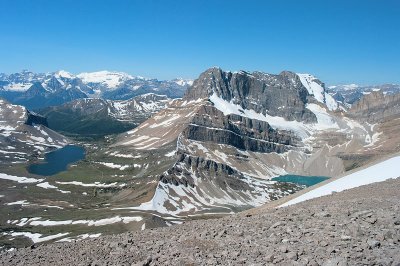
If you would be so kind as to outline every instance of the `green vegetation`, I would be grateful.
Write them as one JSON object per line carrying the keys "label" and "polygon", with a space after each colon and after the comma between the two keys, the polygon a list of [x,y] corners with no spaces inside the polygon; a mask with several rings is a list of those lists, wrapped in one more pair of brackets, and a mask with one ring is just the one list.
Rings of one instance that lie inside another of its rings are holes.
{"label": "green vegetation", "polygon": [[40,111],[41,114],[47,117],[49,128],[59,132],[69,137],[77,137],[82,140],[87,139],[98,139],[111,134],[116,134],[128,131],[134,128],[136,126],[131,122],[123,122],[115,119],[109,116],[106,109],[100,111],[95,113],[89,114],[79,113],[67,108],[64,109],[51,107]]}

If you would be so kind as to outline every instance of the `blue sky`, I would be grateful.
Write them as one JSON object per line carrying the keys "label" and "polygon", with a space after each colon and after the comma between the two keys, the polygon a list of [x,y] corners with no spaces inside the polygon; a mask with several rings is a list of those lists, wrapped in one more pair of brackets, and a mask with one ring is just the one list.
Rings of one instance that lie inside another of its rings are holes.
{"label": "blue sky", "polygon": [[394,0],[333,1],[309,0],[264,1],[208,0],[143,0],[139,1],[63,0],[0,0],[0,72],[12,73],[25,69],[42,72],[64,69],[73,73],[86,71],[109,70],[125,71],[131,74],[166,79],[178,77],[195,78],[208,67],[217,66],[227,70],[259,70],[271,73],[278,73],[283,70],[312,73],[328,84],[358,83],[363,84],[400,83],[400,1]]}

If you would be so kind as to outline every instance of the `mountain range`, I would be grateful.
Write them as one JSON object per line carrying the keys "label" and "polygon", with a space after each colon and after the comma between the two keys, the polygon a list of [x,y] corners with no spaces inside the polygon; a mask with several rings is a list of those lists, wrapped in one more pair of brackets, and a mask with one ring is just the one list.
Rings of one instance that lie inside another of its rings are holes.
{"label": "mountain range", "polygon": [[37,109],[46,107],[59,105],[76,99],[87,98],[100,98],[114,100],[126,100],[142,94],[153,93],[163,95],[172,98],[181,97],[187,88],[191,84],[192,80],[177,79],[169,81],[160,81],[156,79],[148,79],[119,72],[101,71],[74,75],[65,71],[59,71],[52,73],[35,73],[27,71],[8,75],[4,73],[0,74],[0,96],[12,103],[22,105],[30,109]]}
{"label": "mountain range", "polygon": [[361,99],[363,95],[365,95],[375,91],[380,91],[384,94],[390,94],[388,95],[400,93],[400,84],[391,84],[373,85],[363,86],[355,84],[350,84],[348,85],[337,85],[328,87],[328,91],[337,101],[342,103],[349,107],[350,106]]}
{"label": "mountain range", "polygon": [[[0,243],[14,243],[14,237],[24,245],[20,236],[26,236],[36,243],[63,237],[63,241],[78,240],[101,234],[134,231],[180,223],[185,220],[226,215],[265,204],[301,190],[305,186],[298,183],[274,181],[274,177],[289,175],[334,177],[372,163],[400,151],[400,97],[396,91],[379,91],[375,89],[361,93],[359,100],[351,103],[336,99],[335,89],[339,92],[341,88],[327,88],[323,82],[313,75],[284,71],[278,74],[242,71],[233,72],[214,67],[204,71],[191,85],[183,82],[179,86],[189,86],[180,99],[148,93],[124,100],[104,99],[104,95],[133,79],[126,75],[111,76],[101,80],[97,75],[81,74],[75,79],[80,82],[79,91],[87,96],[53,106],[41,107],[33,112],[22,106],[1,100],[0,145],[1,181],[6,184],[0,188],[2,207],[0,221],[5,228]],[[85,146],[86,158],[69,165],[68,169],[46,177],[29,172],[27,166],[46,160],[46,152],[71,144]],[[66,91],[71,78],[68,73],[61,72],[50,76],[43,82],[20,90],[26,95],[42,89],[56,92]],[[3,85],[3,92],[18,92],[17,86]],[[85,138],[107,136],[98,140]],[[36,74],[25,73],[27,79]]]}

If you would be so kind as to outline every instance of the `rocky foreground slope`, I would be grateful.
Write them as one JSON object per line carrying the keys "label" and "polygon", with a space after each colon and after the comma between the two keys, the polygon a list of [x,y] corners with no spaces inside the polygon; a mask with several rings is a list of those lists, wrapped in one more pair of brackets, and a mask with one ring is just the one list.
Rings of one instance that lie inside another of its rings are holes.
{"label": "rocky foreground slope", "polygon": [[104,237],[72,243],[58,243],[0,253],[0,264],[5,265],[181,265],[264,265],[268,264],[289,265],[400,265],[400,180],[399,178],[345,191],[280,209],[262,209],[252,214],[241,213],[216,220],[202,220],[190,222],[166,228],[160,228]]}

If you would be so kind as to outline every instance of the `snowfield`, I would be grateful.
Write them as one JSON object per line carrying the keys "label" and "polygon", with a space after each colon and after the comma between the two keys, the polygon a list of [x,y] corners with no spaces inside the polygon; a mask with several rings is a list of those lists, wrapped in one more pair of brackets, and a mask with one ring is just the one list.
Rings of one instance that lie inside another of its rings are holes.
{"label": "snowfield", "polygon": [[125,73],[120,72],[102,71],[97,71],[99,72],[94,72],[86,73],[88,72],[78,74],[77,77],[81,79],[83,82],[88,83],[101,83],[105,84],[109,87],[111,88],[115,88],[121,83],[126,80],[131,79],[133,79],[133,77]]}
{"label": "snowfield", "polygon": [[333,111],[338,109],[338,104],[334,99],[332,96],[325,92],[325,90],[323,86],[317,82],[317,77],[316,79],[313,75],[307,74],[303,74],[297,73],[298,77],[299,77],[301,82],[303,85],[307,90],[309,94],[314,96],[317,101],[321,103],[326,104],[329,110]]}
{"label": "snowfield", "polygon": [[64,220],[58,221],[52,220],[46,219],[48,220],[42,220],[41,217],[27,218],[23,218],[19,220],[8,220],[7,223],[12,224],[19,226],[23,226],[27,225],[34,226],[46,226],[44,227],[52,226],[71,225],[75,225],[80,224],[90,226],[102,226],[122,222],[126,224],[133,222],[139,222],[143,220],[143,218],[139,216],[132,216],[124,217],[116,216],[114,217],[107,218],[96,220]]}
{"label": "snowfield", "polygon": [[369,167],[345,176],[340,178],[299,196],[279,206],[279,207],[283,207],[291,205],[315,198],[331,194],[333,192],[341,192],[341,191],[377,182],[381,182],[392,178],[396,178],[400,177],[400,156],[398,156],[376,164]]}
{"label": "snowfield", "polygon": [[20,183],[39,183],[43,181],[45,179],[39,179],[23,177],[14,176],[2,173],[0,173],[0,179],[8,180],[13,181]]}

